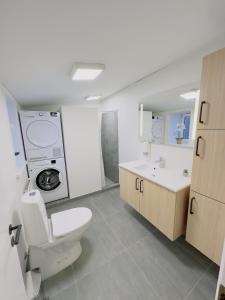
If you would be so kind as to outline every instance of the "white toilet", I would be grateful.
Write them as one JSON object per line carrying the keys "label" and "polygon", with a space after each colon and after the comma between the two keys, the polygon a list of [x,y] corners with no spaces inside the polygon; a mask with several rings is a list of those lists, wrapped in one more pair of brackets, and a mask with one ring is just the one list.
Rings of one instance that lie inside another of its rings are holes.
{"label": "white toilet", "polygon": [[48,219],[44,202],[39,191],[37,190],[33,190],[26,193],[22,196],[21,211],[26,240],[29,246],[30,252],[30,269],[40,268],[42,279],[43,280],[56,274],[74,262],[80,255],[82,251],[80,240],[82,235],[87,228],[92,218],[92,213],[90,209],[83,207],[75,208],[64,211],[58,213],[52,214],[50,219]]}

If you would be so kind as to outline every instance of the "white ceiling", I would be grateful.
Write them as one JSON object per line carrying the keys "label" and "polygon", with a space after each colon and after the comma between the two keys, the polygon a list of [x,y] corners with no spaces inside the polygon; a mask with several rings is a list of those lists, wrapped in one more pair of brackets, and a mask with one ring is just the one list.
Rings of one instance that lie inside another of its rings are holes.
{"label": "white ceiling", "polygon": [[[179,58],[197,49],[223,33],[225,29],[225,0],[219,0],[114,0],[18,0],[13,1],[5,0],[0,0],[0,80],[22,104],[29,105],[46,104],[68,102],[83,102],[84,96],[101,93],[106,97],[138,79]],[[84,62],[103,63],[107,66],[105,71],[95,82],[72,82],[69,75],[73,62]]]}

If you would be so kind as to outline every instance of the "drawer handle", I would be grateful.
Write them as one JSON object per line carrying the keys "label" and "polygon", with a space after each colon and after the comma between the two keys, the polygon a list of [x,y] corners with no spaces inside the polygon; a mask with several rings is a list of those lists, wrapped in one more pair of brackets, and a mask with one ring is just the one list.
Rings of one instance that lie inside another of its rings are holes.
{"label": "drawer handle", "polygon": [[137,177],[135,181],[135,189],[138,190],[139,190],[139,178]]}
{"label": "drawer handle", "polygon": [[193,197],[191,198],[190,207],[190,214],[194,214],[193,207],[193,200],[195,200],[195,197]]}
{"label": "drawer handle", "polygon": [[204,124],[204,121],[202,119],[202,113],[204,104],[206,104],[206,101],[202,101],[201,103],[199,117],[199,123]]}
{"label": "drawer handle", "polygon": [[143,184],[143,180],[141,180],[140,183],[140,193],[143,193],[144,191]]}
{"label": "drawer handle", "polygon": [[199,152],[198,151],[200,138],[201,139],[203,138],[200,136],[197,137],[196,147],[196,151],[195,152],[196,156],[200,156]]}

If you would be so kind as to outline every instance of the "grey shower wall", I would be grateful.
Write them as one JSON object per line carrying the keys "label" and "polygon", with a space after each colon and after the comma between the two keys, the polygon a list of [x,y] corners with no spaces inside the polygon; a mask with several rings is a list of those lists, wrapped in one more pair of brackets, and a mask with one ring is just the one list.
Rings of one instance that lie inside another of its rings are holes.
{"label": "grey shower wall", "polygon": [[119,182],[119,171],[118,164],[119,160],[118,153],[118,116],[117,112],[113,112],[109,111],[111,112],[106,112],[102,113],[101,132],[102,153],[103,157],[104,168],[105,172],[105,176],[111,180],[116,183]]}

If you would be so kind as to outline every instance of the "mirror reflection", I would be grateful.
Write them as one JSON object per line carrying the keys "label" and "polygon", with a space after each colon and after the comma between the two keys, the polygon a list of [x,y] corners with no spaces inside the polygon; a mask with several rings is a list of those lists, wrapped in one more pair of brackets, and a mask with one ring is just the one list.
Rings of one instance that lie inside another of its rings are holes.
{"label": "mirror reflection", "polygon": [[185,147],[193,147],[193,143],[195,138],[196,124],[197,113],[198,109],[199,87],[199,83],[191,83],[193,84],[186,85],[154,95],[142,99],[139,105],[139,138],[141,142],[149,142],[157,144],[164,144]]}

